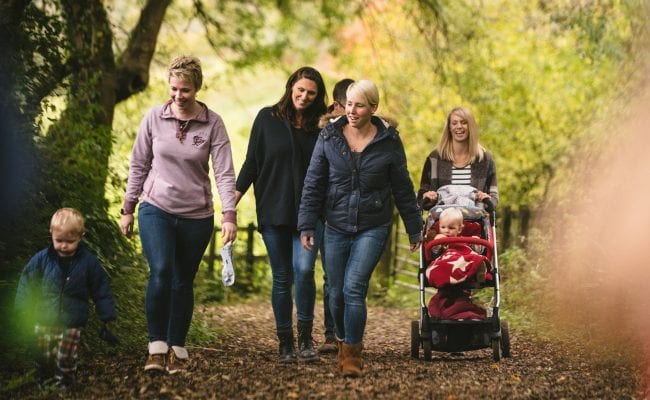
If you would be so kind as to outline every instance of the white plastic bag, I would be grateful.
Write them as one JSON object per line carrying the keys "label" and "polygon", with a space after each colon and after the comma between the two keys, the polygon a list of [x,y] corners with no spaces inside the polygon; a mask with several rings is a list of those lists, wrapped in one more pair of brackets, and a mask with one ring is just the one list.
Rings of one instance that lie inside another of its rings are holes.
{"label": "white plastic bag", "polygon": [[230,286],[234,284],[235,280],[235,275],[232,257],[233,251],[232,246],[232,242],[230,242],[221,248],[220,252],[222,260],[222,279],[224,286]]}

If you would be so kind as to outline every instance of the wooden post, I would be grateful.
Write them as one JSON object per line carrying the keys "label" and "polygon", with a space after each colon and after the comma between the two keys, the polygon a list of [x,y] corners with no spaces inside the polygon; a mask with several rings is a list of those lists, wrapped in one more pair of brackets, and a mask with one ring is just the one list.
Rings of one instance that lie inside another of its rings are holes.
{"label": "wooden post", "polygon": [[501,246],[502,251],[510,247],[510,243],[511,230],[512,220],[511,209],[509,206],[504,208],[502,215],[502,225],[503,227],[501,237],[502,235]]}
{"label": "wooden post", "polygon": [[397,214],[394,214],[391,226],[393,230],[392,232],[393,238],[392,246],[393,244],[392,258],[390,262],[392,264],[388,267],[391,269],[392,276],[395,277],[397,269],[397,260],[399,249],[398,251],[399,240],[400,224],[400,220]]}
{"label": "wooden post", "polygon": [[519,236],[518,240],[523,240],[523,243],[519,243],[525,248],[527,247],[527,238],[529,230],[529,225],[531,214],[529,207],[521,207],[519,214]]}
{"label": "wooden post", "polygon": [[246,262],[247,268],[249,273],[252,273],[253,269],[254,257],[254,253],[253,249],[254,243],[254,238],[255,226],[252,222],[247,227],[247,243],[246,258]]}

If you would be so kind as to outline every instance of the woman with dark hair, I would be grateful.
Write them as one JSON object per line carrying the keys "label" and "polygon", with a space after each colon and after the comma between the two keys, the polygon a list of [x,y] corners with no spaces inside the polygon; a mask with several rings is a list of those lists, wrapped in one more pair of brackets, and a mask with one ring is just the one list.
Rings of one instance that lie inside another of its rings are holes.
{"label": "woman with dark hair", "polygon": [[[279,342],[280,362],[294,362],[298,359],[309,362],[318,360],[318,356],[313,347],[312,336],[316,290],[314,275],[314,268],[317,251],[311,252],[302,248],[297,226],[297,215],[305,175],[319,131],[319,119],[326,111],[326,89],[320,73],[312,67],[302,67],[291,75],[287,81],[284,94],[275,105],[263,108],[258,114],[252,126],[246,158],[236,182],[236,200],[238,201],[253,183],[258,224],[269,257],[273,278],[271,299]],[[292,288],[294,284],[297,319],[298,349],[296,356],[293,331],[293,309]],[[316,230],[316,244],[320,243],[323,228],[321,223]]]}

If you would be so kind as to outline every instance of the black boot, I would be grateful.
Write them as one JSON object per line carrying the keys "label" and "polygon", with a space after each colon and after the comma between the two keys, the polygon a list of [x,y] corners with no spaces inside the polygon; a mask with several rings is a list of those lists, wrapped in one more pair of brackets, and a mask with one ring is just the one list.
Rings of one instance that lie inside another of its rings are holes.
{"label": "black boot", "polygon": [[74,384],[75,378],[74,372],[64,372],[57,368],[54,378],[55,386],[58,391],[65,391],[69,390],[72,385]]}
{"label": "black boot", "polygon": [[298,321],[298,358],[302,361],[307,362],[311,362],[318,361],[318,355],[313,346],[312,333],[313,321]]}
{"label": "black boot", "polygon": [[38,387],[43,390],[49,386],[55,384],[54,377],[54,366],[47,362],[41,359],[34,361],[34,365],[36,373],[36,379]]}
{"label": "black boot", "polygon": [[279,362],[284,363],[292,363],[297,361],[295,351],[294,339],[293,334],[293,330],[291,329],[277,330],[277,334],[279,341]]}

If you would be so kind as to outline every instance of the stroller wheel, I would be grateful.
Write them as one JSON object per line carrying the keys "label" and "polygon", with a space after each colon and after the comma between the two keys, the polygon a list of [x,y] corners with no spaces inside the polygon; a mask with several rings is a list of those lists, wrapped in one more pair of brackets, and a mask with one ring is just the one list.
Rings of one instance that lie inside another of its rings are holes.
{"label": "stroller wheel", "polygon": [[501,339],[499,338],[493,338],[495,339],[491,339],[491,344],[493,352],[493,357],[494,361],[500,361],[502,356],[501,347]]}
{"label": "stroller wheel", "polygon": [[501,321],[501,348],[503,357],[511,357],[510,348],[509,326],[508,322],[504,320],[505,321]]}
{"label": "stroller wheel", "polygon": [[413,320],[411,323],[411,357],[415,359],[419,358],[420,339],[419,326],[419,321]]}
{"label": "stroller wheel", "polygon": [[432,350],[431,337],[423,339],[423,346],[424,360],[427,361],[431,361],[432,359]]}

